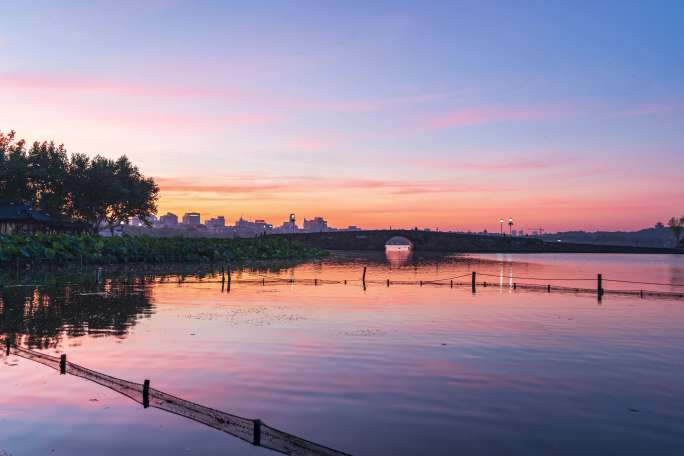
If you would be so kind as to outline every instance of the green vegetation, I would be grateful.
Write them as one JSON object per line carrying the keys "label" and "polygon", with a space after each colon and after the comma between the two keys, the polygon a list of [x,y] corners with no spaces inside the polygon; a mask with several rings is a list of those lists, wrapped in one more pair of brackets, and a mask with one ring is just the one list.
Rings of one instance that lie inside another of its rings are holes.
{"label": "green vegetation", "polygon": [[149,263],[180,262],[241,262],[255,260],[303,260],[323,257],[327,255],[326,251],[309,247],[277,237],[262,237],[246,239],[188,238],[181,237],[167,238],[158,238],[143,236],[127,236],[107,238],[87,235],[43,234],[0,236],[0,265],[29,264],[66,264],[70,263],[103,264],[144,262]]}
{"label": "green vegetation", "polygon": [[671,230],[675,239],[675,244],[680,244],[680,240],[681,234],[684,229],[684,216],[679,217],[672,217],[668,222],[668,226]]}
{"label": "green vegetation", "polygon": [[57,219],[68,219],[84,223],[94,234],[103,223],[111,228],[136,216],[145,223],[157,211],[158,187],[152,178],[145,177],[125,156],[112,160],[98,155],[91,159],[86,154],[73,154],[69,156],[63,145],[57,145],[53,142],[35,142],[27,149],[25,141],[16,139],[14,130],[4,135],[0,130],[0,203],[23,203],[40,210]]}

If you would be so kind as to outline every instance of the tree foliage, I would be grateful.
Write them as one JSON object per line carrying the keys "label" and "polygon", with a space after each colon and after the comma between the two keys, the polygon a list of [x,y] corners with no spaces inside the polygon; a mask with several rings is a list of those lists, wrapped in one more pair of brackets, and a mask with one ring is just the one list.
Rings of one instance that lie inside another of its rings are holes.
{"label": "tree foliage", "polygon": [[135,216],[145,223],[149,223],[150,216],[156,212],[159,189],[152,178],[145,177],[140,171],[125,155],[113,160],[97,155],[93,159],[84,154],[73,154],[69,157],[64,146],[49,142],[36,142],[27,150],[25,141],[16,139],[14,130],[4,135],[0,130],[0,202],[19,202],[29,204],[46,212],[57,218],[68,217],[88,224],[94,232],[104,223],[111,228]]}
{"label": "tree foliage", "polygon": [[684,229],[684,216],[678,217],[673,217],[669,220],[667,225],[671,230],[675,239],[675,244],[679,243],[681,236],[682,232]]}

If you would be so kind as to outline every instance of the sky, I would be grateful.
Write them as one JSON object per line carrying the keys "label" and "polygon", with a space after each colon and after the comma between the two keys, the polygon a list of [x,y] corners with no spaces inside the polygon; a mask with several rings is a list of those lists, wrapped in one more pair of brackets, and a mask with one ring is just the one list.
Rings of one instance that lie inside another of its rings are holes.
{"label": "sky", "polygon": [[555,230],[636,230],[684,213],[684,3],[680,1],[365,1],[37,1],[21,0],[0,5],[0,131],[15,130],[21,139],[63,142],[70,152],[115,157],[124,154],[161,185],[160,213],[200,211],[203,217],[264,218],[278,225],[293,212],[300,219],[323,215],[332,226],[359,225],[366,228],[421,227],[444,230],[499,231],[499,218],[513,217],[516,228]]}

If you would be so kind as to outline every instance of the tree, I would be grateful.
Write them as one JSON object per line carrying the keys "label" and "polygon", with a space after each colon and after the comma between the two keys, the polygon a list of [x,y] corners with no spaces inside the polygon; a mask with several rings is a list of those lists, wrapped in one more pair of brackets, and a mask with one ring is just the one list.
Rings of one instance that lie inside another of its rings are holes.
{"label": "tree", "polygon": [[673,216],[668,222],[668,226],[671,230],[675,238],[675,245],[679,244],[681,234],[684,228],[684,216],[678,218]]}
{"label": "tree", "polygon": [[104,212],[106,221],[112,233],[115,226],[127,222],[132,217],[138,217],[145,225],[150,225],[149,217],[156,212],[159,189],[152,178],[146,178],[140,173],[139,169],[130,162],[125,155],[108,165],[112,169],[111,184],[108,194],[109,198]]}
{"label": "tree", "polygon": [[32,193],[29,187],[29,174],[28,159],[25,147],[25,141],[21,140],[15,141],[15,132],[11,131],[5,135],[0,130],[0,202],[14,202],[33,203]]}
{"label": "tree", "polygon": [[15,131],[5,135],[0,131],[0,202],[19,202],[29,204],[57,217],[69,216],[90,226],[93,233],[97,232],[102,224],[106,224],[113,232],[114,226],[127,222],[130,217],[138,217],[143,223],[150,224],[150,216],[156,212],[159,189],[153,179],[145,177],[124,155],[115,161],[98,155],[92,159],[83,154],[73,154],[69,157],[63,145],[57,145],[53,142],[35,142],[27,152],[23,140],[15,141]]}
{"label": "tree", "polygon": [[63,145],[56,146],[54,142],[34,142],[27,155],[28,166],[29,186],[33,198],[32,205],[37,208],[58,218],[64,215],[68,204],[66,184],[68,177],[68,163],[67,152]]}
{"label": "tree", "polygon": [[111,161],[99,156],[92,160],[84,154],[75,154],[71,156],[69,167],[69,173],[67,181],[67,190],[69,197],[68,214],[73,218],[88,225],[93,233],[97,233],[100,225],[105,222],[106,205],[110,198],[109,193],[112,180]]}
{"label": "tree", "polygon": [[116,222],[127,221],[132,217],[137,217],[144,225],[151,226],[150,216],[157,212],[157,204],[159,188],[152,178],[147,178],[124,155],[115,162],[115,180],[120,188],[115,212],[116,216]]}
{"label": "tree", "polygon": [[113,233],[115,226],[125,223],[132,217],[138,217],[143,223],[150,224],[150,216],[156,212],[159,189],[152,178],[146,178],[124,155],[115,161],[99,156],[89,160],[87,156],[77,154],[71,157],[69,191],[71,198],[70,212],[73,217],[87,223],[95,233],[105,223]]}

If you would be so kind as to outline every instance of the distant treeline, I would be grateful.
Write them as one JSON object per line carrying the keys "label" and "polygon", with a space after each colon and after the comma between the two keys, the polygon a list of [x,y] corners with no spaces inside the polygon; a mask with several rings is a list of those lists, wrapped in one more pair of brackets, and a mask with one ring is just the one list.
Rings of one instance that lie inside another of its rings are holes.
{"label": "distant treeline", "polygon": [[16,139],[14,130],[6,134],[0,132],[0,203],[25,203],[43,211],[58,219],[68,219],[85,223],[93,233],[104,223],[111,228],[136,216],[144,222],[157,211],[158,187],[152,178],[147,178],[124,156],[114,160],[97,155],[92,159],[84,154],[68,154],[64,146],[49,142],[35,142],[27,148],[26,141]]}
{"label": "distant treeline", "polygon": [[676,245],[679,238],[679,233],[673,234],[672,228],[659,223],[653,228],[649,228],[631,232],[627,231],[599,231],[595,232],[579,231],[572,231],[544,234],[542,238],[546,241],[558,241],[589,244],[616,245],[647,247],[672,247]]}
{"label": "distant treeline", "polygon": [[136,236],[104,237],[85,235],[48,234],[38,233],[34,235],[0,236],[0,266],[23,264],[60,264],[77,263],[88,264],[189,262],[237,262],[259,260],[304,260],[324,257],[328,254],[322,250],[305,246],[299,243],[276,237],[261,237],[245,239],[189,238],[180,237],[170,238],[156,238],[145,236]]}

